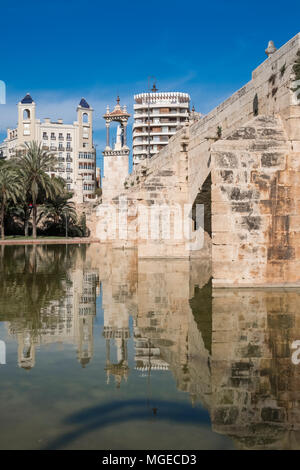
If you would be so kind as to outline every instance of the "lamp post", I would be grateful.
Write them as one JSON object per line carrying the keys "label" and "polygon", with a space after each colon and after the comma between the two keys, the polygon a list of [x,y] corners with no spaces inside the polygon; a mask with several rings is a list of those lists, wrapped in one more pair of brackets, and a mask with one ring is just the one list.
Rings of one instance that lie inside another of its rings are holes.
{"label": "lamp post", "polygon": [[68,212],[66,209],[65,214],[65,228],[66,238],[68,238]]}

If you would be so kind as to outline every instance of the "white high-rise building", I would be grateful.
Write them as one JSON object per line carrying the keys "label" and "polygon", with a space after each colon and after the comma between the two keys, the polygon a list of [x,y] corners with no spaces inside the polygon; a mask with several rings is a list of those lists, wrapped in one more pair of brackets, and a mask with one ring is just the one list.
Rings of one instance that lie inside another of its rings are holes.
{"label": "white high-rise building", "polygon": [[190,112],[190,97],[188,93],[174,92],[157,92],[155,85],[151,92],[138,94],[134,96],[134,114],[133,137],[133,164],[136,165],[146,158],[150,158],[168,144],[169,140],[184,123],[189,118]]}
{"label": "white high-rise building", "polygon": [[77,202],[82,202],[86,199],[94,198],[96,184],[96,152],[93,143],[93,127],[92,118],[93,110],[83,97],[77,108],[77,120],[71,124],[65,124],[61,118],[54,122],[49,118],[45,118],[43,122],[36,118],[36,103],[28,93],[18,104],[18,124],[16,128],[7,130],[7,136],[3,143],[0,143],[0,157],[8,159],[15,155],[16,151],[23,149],[23,145],[27,142],[36,141],[42,144],[43,149],[50,152],[57,156],[58,160],[57,169],[50,172],[60,176],[66,181],[67,189],[74,192],[74,197]]}

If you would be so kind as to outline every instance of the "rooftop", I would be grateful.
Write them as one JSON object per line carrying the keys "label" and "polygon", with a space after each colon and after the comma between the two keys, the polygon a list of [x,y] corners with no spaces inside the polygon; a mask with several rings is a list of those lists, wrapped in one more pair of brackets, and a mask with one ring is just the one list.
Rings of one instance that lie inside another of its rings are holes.
{"label": "rooftop", "polygon": [[81,107],[89,109],[90,107],[86,100],[83,98],[82,98],[79,104],[80,107],[81,105]]}
{"label": "rooftop", "polygon": [[23,99],[21,101],[22,104],[32,104],[34,102],[30,94],[28,92]]}

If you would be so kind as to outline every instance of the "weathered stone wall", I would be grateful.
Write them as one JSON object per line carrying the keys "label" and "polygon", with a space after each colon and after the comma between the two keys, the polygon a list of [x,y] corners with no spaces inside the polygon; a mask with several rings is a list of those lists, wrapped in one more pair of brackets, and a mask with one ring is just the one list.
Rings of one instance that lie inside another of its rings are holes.
{"label": "weathered stone wall", "polygon": [[128,174],[129,166],[129,150],[126,149],[125,153],[123,150],[118,151],[114,150],[110,151],[106,151],[103,157],[104,163],[104,174],[102,180],[102,199],[103,203],[110,203],[112,199],[122,192],[124,188],[124,183]]}
{"label": "weathered stone wall", "polygon": [[299,242],[300,218],[299,190],[300,178],[300,167],[298,163],[293,165],[292,159],[296,161],[291,151],[291,146],[280,117],[259,116],[234,132],[226,139],[215,144],[212,154],[212,210],[213,244],[212,249],[214,286],[235,285],[248,285],[298,283],[300,276]]}

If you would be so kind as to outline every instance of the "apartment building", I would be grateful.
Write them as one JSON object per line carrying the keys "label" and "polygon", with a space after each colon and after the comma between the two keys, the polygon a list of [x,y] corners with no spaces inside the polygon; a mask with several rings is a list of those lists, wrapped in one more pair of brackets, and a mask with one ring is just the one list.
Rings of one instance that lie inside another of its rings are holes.
{"label": "apartment building", "polygon": [[188,93],[174,92],[157,92],[155,85],[151,92],[138,94],[134,96],[134,113],[133,136],[133,164],[136,165],[146,158],[150,158],[161,150],[165,146],[167,145],[169,140],[184,123],[189,118],[190,112],[190,97]]}
{"label": "apartment building", "polygon": [[18,104],[18,124],[16,128],[7,130],[7,136],[3,143],[0,144],[0,153],[3,158],[9,159],[15,154],[17,150],[21,150],[22,146],[25,142],[36,141],[42,144],[43,149],[50,152],[57,156],[57,168],[50,173],[61,176],[66,182],[67,189],[74,192],[74,199],[78,202],[82,202],[86,199],[94,198],[96,186],[96,152],[93,143],[93,125],[92,118],[93,110],[84,98],[82,98],[77,108],[77,120],[71,124],[65,124],[61,118],[54,122],[49,118],[45,118],[43,122],[36,118],[36,103],[28,93]]}

